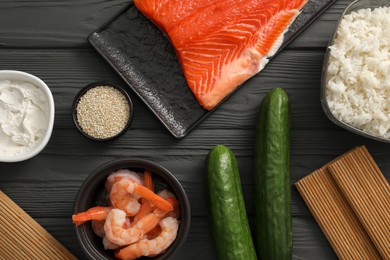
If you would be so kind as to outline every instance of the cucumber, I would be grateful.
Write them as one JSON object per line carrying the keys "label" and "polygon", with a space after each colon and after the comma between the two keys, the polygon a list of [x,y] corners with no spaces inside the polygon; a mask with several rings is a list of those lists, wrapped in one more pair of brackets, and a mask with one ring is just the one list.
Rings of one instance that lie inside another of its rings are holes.
{"label": "cucumber", "polygon": [[251,234],[250,227],[248,221],[241,187],[241,183],[236,159],[232,151],[224,145],[217,145],[211,149],[207,157],[206,168],[207,166],[207,180],[208,194],[209,210],[211,221],[212,233],[218,259],[225,260],[251,260],[257,259],[254,245]]}
{"label": "cucumber", "polygon": [[255,233],[254,237],[257,254],[260,259],[266,259],[279,260],[292,258],[292,226],[291,203],[290,168],[290,106],[288,97],[284,90],[280,88],[275,88],[267,94],[261,103],[256,131],[254,162],[254,169]]}

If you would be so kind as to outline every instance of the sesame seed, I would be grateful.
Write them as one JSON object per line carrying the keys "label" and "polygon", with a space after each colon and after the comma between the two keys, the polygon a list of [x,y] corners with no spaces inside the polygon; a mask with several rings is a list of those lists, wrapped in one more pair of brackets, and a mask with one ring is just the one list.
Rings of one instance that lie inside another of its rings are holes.
{"label": "sesame seed", "polygon": [[76,107],[77,121],[84,132],[93,137],[99,139],[104,139],[112,137],[120,133],[125,128],[130,116],[130,106],[125,96],[118,90],[113,87],[104,85],[90,88],[80,99]]}

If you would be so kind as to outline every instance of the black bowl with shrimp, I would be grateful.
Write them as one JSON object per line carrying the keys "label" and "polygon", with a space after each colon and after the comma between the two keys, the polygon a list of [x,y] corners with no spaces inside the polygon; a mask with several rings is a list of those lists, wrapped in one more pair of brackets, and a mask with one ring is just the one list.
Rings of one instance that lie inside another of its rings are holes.
{"label": "black bowl with shrimp", "polygon": [[185,241],[190,227],[190,205],[184,189],[175,176],[163,167],[150,161],[135,159],[122,159],[109,162],[100,167],[87,177],[80,188],[75,201],[72,219],[79,242],[88,258],[93,259],[137,259],[146,256],[150,259],[170,259]]}

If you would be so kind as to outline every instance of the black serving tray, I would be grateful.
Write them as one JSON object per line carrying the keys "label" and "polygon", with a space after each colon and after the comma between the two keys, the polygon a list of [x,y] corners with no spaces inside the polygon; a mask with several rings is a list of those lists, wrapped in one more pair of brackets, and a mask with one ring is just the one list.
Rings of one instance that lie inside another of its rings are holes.
{"label": "black serving tray", "polygon": [[[174,137],[181,138],[185,136],[197,125],[218,107],[226,98],[212,110],[208,111],[201,107],[187,85],[172,44],[158,28],[139,12],[132,2],[96,31],[89,35],[88,40],[98,52],[119,74],[130,87],[152,111]],[[279,51],[287,45],[336,0],[309,0],[286,34],[282,45]]]}

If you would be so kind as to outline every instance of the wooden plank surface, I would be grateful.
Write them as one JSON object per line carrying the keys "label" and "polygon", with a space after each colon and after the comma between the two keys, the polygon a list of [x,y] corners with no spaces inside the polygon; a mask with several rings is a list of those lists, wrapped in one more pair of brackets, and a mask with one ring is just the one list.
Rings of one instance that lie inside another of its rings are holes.
{"label": "wooden plank surface", "polygon": [[[22,70],[38,76],[48,84],[54,96],[56,106],[55,125],[52,137],[47,147],[37,156],[27,161],[18,163],[0,163],[0,188],[22,208],[79,258],[86,259],[76,239],[71,219],[74,199],[83,180],[98,166],[110,160],[131,157],[149,159],[161,164],[173,172],[182,183],[188,195],[193,213],[190,232],[187,241],[174,259],[215,259],[215,254],[212,245],[207,213],[207,206],[204,195],[204,169],[205,157],[213,145],[222,144],[229,146],[236,154],[242,179],[244,195],[250,218],[253,214],[253,201],[252,172],[254,131],[259,105],[265,94],[274,87],[283,87],[291,98],[292,111],[291,184],[347,150],[358,145],[366,145],[386,177],[390,179],[389,145],[358,136],[336,126],[327,119],[320,106],[320,80],[323,60],[327,43],[332,35],[337,19],[350,0],[339,0],[299,37],[267,65],[264,71],[250,80],[234,95],[187,136],[180,140],[175,139],[136,96],[129,88],[135,107],[135,116],[132,126],[123,137],[107,143],[95,143],[86,139],[78,133],[72,122],[70,109],[73,98],[80,88],[93,81],[106,80],[123,85],[124,83],[111,67],[98,55],[86,41],[87,36],[128,3],[122,0],[78,0],[38,1],[2,0],[0,4],[0,69]],[[335,254],[296,190],[292,188],[294,259],[336,259]]]}

